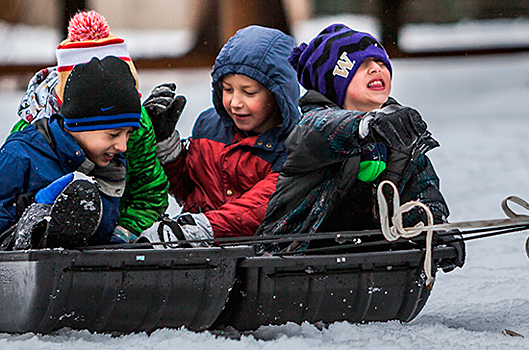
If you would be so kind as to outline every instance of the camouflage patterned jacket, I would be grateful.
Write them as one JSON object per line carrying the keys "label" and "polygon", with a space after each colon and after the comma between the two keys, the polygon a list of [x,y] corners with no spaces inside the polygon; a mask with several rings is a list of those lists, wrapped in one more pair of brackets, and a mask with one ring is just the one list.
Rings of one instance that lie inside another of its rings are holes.
{"label": "camouflage patterned jacket", "polygon": [[[376,145],[363,140],[358,137],[359,122],[365,113],[341,109],[316,91],[310,91],[299,101],[303,115],[286,142],[288,156],[278,180],[277,187],[269,202],[264,219],[256,234],[265,235],[321,232],[329,231],[370,229],[380,227],[376,204],[376,187],[384,177],[385,171],[373,182],[364,182],[357,179],[361,155]],[[432,210],[436,223],[445,222],[450,213],[439,188],[439,180],[433,166],[425,153],[439,145],[427,132],[417,143],[412,158],[407,160],[402,177],[397,184],[402,202],[417,200],[425,204]],[[404,216],[404,226],[412,226],[420,220],[426,220],[423,213],[418,210],[414,210]],[[391,98],[387,103],[398,103]]]}

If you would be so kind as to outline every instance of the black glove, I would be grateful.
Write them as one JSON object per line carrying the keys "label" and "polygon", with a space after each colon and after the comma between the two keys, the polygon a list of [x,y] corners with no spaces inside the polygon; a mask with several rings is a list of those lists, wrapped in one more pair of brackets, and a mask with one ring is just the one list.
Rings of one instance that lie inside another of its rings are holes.
{"label": "black glove", "polygon": [[378,142],[384,143],[388,148],[386,167],[385,171],[380,178],[380,180],[389,180],[396,184],[400,182],[402,175],[408,164],[416,142],[423,134],[427,132],[427,125],[419,114],[415,109],[395,104],[391,104],[381,109],[370,113],[373,118],[370,124],[372,137]]}
{"label": "black glove", "polygon": [[465,261],[466,255],[466,246],[464,241],[456,241],[463,238],[456,230],[453,235],[449,235],[443,234],[434,236],[434,244],[442,244],[447,241],[446,246],[450,247],[454,247],[456,250],[456,257],[452,258],[447,258],[439,260],[439,266],[445,273],[449,272],[453,270],[457,267],[463,267]]}
{"label": "black glove", "polygon": [[182,95],[176,95],[176,84],[172,83],[165,83],[155,87],[152,91],[150,95],[143,104],[152,122],[157,142],[163,141],[170,137],[174,130],[184,108],[186,103],[186,98]]}
{"label": "black glove", "polygon": [[382,142],[388,147],[409,155],[411,152],[412,146],[419,137],[427,131],[427,125],[416,109],[408,107],[404,107],[397,104],[391,104],[381,109],[369,113],[374,117],[371,123],[371,127],[374,132],[374,137],[377,141]]}

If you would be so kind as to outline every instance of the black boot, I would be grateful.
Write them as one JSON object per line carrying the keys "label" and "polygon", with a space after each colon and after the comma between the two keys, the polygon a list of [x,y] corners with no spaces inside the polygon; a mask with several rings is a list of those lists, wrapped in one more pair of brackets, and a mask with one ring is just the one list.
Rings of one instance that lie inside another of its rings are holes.
{"label": "black boot", "polygon": [[38,248],[42,248],[42,243],[48,224],[50,217],[51,205],[34,203],[28,207],[26,209],[16,225],[14,226],[15,227],[10,245],[12,245],[12,250],[22,250]]}
{"label": "black boot", "polygon": [[57,197],[51,207],[50,218],[43,244],[47,248],[55,248],[60,247],[70,249],[86,245],[88,240],[96,231],[99,226],[102,214],[102,201],[96,184],[85,179],[76,179],[66,186],[62,192]]}

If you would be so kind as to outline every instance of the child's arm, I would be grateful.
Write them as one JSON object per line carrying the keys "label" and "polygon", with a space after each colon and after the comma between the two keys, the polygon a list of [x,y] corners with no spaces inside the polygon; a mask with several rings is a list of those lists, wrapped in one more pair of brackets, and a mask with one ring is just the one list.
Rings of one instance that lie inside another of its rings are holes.
{"label": "child's arm", "polygon": [[132,134],[127,145],[128,150],[125,154],[127,161],[127,181],[125,193],[120,202],[120,215],[119,224],[136,235],[138,235],[144,230],[151,226],[154,221],[165,212],[168,206],[168,195],[167,191],[168,185],[167,178],[156,156],[155,147],[155,141],[152,123],[145,110],[142,108],[141,128]]}
{"label": "child's arm", "polygon": [[4,152],[0,152],[0,177],[2,180],[2,186],[0,186],[0,233],[2,233],[17,222],[16,211],[17,194],[21,194],[24,193],[23,186],[26,177],[24,171],[20,166],[16,158]]}
{"label": "child's arm", "polygon": [[230,201],[223,205],[219,209],[209,211],[205,213],[211,224],[215,237],[246,236],[253,236],[262,220],[264,219],[265,213],[270,197],[275,190],[279,173],[275,172],[270,172],[265,178],[258,182],[249,190],[235,200]]}
{"label": "child's arm", "polygon": [[169,191],[174,197],[179,204],[183,204],[187,197],[191,192],[194,186],[194,185],[189,176],[186,162],[187,154],[187,149],[185,145],[185,141],[182,140],[180,146],[181,150],[178,156],[174,161],[164,164],[163,167],[169,179]]}
{"label": "child's arm", "polygon": [[345,158],[360,156],[367,147],[374,147],[374,143],[369,143],[360,138],[358,130],[364,113],[353,111],[342,110],[334,108],[319,109],[306,113],[303,118],[292,131],[286,142],[288,154],[283,170],[291,176],[298,174],[304,174],[329,165],[342,162]]}

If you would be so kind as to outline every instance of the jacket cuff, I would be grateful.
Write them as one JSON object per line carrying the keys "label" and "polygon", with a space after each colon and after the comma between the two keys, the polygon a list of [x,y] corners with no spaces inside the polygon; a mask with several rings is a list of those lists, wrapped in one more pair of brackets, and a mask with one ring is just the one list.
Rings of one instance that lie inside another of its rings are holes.
{"label": "jacket cuff", "polygon": [[176,160],[180,154],[182,149],[182,144],[178,130],[174,130],[170,137],[160,142],[157,142],[156,147],[156,153],[157,157],[162,165],[172,162]]}

